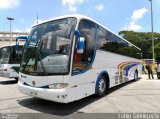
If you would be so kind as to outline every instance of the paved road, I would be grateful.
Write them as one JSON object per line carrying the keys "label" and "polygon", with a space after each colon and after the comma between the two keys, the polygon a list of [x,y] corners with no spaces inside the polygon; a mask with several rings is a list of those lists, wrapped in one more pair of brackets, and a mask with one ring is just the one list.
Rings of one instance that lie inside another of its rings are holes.
{"label": "paved road", "polygon": [[96,98],[92,96],[86,98],[72,103],[66,104],[62,104],[44,100],[27,96],[22,94],[18,92],[16,81],[13,80],[15,79],[7,79],[0,77],[0,113],[42,113],[58,115],[62,116],[63,115],[67,115],[75,113],[129,113],[127,112],[136,113],[160,113],[160,80],[154,79],[156,80],[148,80],[145,75],[143,78],[138,81],[134,82],[132,81],[126,84],[124,84],[115,88],[111,89],[109,94],[101,98]]}

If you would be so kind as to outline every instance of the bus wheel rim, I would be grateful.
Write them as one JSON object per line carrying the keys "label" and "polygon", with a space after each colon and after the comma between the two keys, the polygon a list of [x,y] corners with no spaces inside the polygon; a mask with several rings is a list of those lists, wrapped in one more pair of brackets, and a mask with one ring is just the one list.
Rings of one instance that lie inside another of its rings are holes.
{"label": "bus wheel rim", "polygon": [[99,84],[99,92],[102,93],[105,91],[105,83],[104,79],[100,79]]}
{"label": "bus wheel rim", "polygon": [[135,74],[135,76],[134,76],[136,80],[138,79],[138,75],[136,71]]}

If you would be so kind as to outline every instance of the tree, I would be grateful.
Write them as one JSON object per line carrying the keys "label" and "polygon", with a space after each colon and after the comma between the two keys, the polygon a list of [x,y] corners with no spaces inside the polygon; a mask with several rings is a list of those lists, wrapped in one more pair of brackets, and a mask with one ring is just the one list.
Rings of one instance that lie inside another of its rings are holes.
{"label": "tree", "polygon": [[[126,31],[120,31],[119,34],[121,36],[125,39],[129,41],[135,45],[142,49],[142,58],[145,59],[152,59],[152,42],[151,38],[152,34],[151,32],[142,32]],[[155,33],[153,34],[155,41],[154,39],[154,43],[155,47],[154,46],[155,52],[155,59],[158,61],[160,61],[160,33]]]}

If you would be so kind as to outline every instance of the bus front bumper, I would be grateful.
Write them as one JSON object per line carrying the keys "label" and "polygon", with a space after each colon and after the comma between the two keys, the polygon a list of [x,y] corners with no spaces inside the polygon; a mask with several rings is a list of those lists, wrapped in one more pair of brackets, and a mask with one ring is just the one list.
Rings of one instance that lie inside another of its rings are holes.
{"label": "bus front bumper", "polygon": [[67,103],[69,102],[67,92],[66,94],[66,89],[54,89],[38,88],[25,85],[20,81],[18,83],[18,88],[20,92],[30,96],[36,97],[52,101],[57,102],[63,103]]}
{"label": "bus front bumper", "polygon": [[3,77],[10,78],[9,72],[5,71],[5,73],[2,68],[0,71],[0,77]]}

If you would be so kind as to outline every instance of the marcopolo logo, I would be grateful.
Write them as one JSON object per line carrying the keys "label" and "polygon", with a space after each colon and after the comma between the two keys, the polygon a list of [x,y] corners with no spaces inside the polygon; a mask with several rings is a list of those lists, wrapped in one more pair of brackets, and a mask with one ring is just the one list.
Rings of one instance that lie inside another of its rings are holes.
{"label": "marcopolo logo", "polygon": [[35,84],[35,81],[32,81],[32,85],[35,86],[36,82]]}

